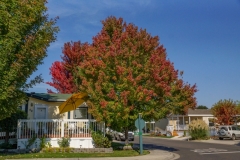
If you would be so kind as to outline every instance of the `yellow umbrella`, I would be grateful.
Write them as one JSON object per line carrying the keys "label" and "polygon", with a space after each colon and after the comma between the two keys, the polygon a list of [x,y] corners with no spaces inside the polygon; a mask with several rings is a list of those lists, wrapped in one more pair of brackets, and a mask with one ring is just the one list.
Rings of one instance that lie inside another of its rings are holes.
{"label": "yellow umbrella", "polygon": [[78,93],[74,94],[63,103],[59,106],[59,113],[61,114],[69,111],[74,110],[84,102],[85,102],[87,97],[88,97],[88,94],[86,93]]}

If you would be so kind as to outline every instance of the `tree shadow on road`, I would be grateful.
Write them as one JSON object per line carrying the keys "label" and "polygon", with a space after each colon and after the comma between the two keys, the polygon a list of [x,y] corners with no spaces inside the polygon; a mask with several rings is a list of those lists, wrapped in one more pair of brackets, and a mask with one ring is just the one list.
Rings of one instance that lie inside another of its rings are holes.
{"label": "tree shadow on road", "polygon": [[240,146],[240,142],[239,141],[236,145],[235,143],[236,146]]}
{"label": "tree shadow on road", "polygon": [[[144,144],[143,147],[143,149],[148,150],[162,150],[171,152],[176,151],[177,151],[179,150],[171,147],[161,146],[162,145],[149,144]],[[134,146],[139,148],[139,144],[137,142]]]}

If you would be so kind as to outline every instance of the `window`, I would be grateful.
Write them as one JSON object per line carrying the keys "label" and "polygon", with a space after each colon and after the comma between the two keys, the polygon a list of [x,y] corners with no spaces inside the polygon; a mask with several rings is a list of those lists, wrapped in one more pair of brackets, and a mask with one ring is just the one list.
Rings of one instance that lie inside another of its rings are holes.
{"label": "window", "polygon": [[237,130],[235,126],[232,126],[232,130]]}
{"label": "window", "polygon": [[214,126],[214,123],[213,122],[209,122],[209,126]]}
{"label": "window", "polygon": [[82,108],[76,108],[78,109],[74,110],[74,119],[88,119],[88,112],[87,108],[80,107]]}

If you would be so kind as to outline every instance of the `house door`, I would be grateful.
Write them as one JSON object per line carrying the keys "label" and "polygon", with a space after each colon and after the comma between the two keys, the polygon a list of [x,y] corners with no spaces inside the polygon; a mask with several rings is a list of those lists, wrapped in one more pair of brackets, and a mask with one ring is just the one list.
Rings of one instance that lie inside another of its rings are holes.
{"label": "house door", "polygon": [[36,119],[46,119],[46,113],[47,115],[46,110],[46,108],[37,108],[36,114],[37,112],[36,117]]}
{"label": "house door", "polygon": [[48,106],[47,105],[39,104],[35,104],[34,114],[34,118],[37,119],[47,119],[48,117],[47,118],[48,113],[47,115],[48,111]]}

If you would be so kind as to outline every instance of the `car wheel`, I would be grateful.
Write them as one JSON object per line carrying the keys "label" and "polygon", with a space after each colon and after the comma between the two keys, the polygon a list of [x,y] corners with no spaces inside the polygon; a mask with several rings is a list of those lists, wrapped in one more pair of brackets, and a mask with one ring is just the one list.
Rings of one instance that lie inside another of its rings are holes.
{"label": "car wheel", "polygon": [[226,131],[223,129],[222,128],[219,132],[219,134],[223,136],[226,135]]}
{"label": "car wheel", "polygon": [[223,138],[221,137],[219,137],[219,140],[223,140]]}
{"label": "car wheel", "polygon": [[232,136],[232,140],[236,140],[236,136],[233,134]]}

